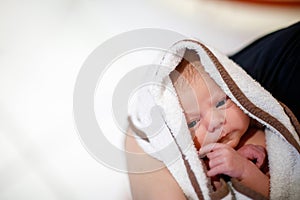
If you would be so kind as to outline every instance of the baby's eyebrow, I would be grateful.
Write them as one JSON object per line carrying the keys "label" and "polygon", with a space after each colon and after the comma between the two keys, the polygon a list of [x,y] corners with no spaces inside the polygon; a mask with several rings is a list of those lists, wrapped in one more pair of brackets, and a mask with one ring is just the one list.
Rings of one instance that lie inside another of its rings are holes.
{"label": "baby's eyebrow", "polygon": [[213,94],[211,96],[211,102],[217,101],[221,99],[222,98],[226,97],[227,95],[222,91],[217,91],[213,92]]}
{"label": "baby's eyebrow", "polygon": [[189,122],[195,120],[197,118],[199,118],[199,113],[197,112],[193,112],[189,113],[185,113],[186,115],[186,121]]}

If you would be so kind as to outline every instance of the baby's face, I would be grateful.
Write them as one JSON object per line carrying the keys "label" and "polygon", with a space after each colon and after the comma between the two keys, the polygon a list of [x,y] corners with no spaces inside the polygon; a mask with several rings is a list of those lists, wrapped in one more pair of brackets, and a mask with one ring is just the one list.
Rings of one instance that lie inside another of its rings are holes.
{"label": "baby's face", "polygon": [[245,114],[233,103],[213,80],[209,76],[206,72],[202,72],[201,75],[195,70],[195,76],[192,80],[186,81],[186,79],[189,79],[188,74],[182,73],[181,80],[177,80],[180,84],[175,83],[174,85],[178,94],[181,105],[183,108],[189,129],[194,137],[194,142],[197,149],[204,145],[216,142],[229,144],[233,148],[237,146],[243,134],[245,133],[249,126],[250,121],[249,117]]}

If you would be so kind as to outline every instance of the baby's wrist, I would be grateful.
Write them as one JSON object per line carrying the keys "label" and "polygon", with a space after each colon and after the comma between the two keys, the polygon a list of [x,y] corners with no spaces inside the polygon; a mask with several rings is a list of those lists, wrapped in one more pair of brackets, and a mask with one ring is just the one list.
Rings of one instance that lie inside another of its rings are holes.
{"label": "baby's wrist", "polygon": [[255,173],[252,172],[254,172],[258,170],[259,170],[256,165],[252,162],[248,160],[247,160],[244,165],[244,168],[242,173],[240,177],[238,177],[236,178],[240,181],[246,180],[252,177],[253,176],[255,176]]}
{"label": "baby's wrist", "polygon": [[260,171],[255,164],[250,161],[249,162],[245,167],[246,167],[240,178],[236,178],[240,183],[263,195],[266,197],[269,197],[269,190],[270,184],[269,177]]}

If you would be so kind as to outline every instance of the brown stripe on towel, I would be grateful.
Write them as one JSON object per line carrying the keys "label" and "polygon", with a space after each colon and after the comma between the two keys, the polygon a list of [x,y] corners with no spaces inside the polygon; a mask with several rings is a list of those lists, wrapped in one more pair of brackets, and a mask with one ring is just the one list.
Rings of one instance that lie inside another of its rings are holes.
{"label": "brown stripe on towel", "polygon": [[[165,122],[166,125],[179,150],[188,174],[190,180],[194,190],[199,200],[203,200],[204,198],[199,184],[195,176],[194,172],[193,172],[189,163],[185,158],[181,148],[180,147],[173,133],[167,123]],[[144,140],[148,142],[150,142],[146,134],[135,126],[130,117],[128,117],[128,121],[130,126],[135,133]]]}
{"label": "brown stripe on towel", "polygon": [[[221,199],[227,196],[228,195],[230,190],[229,189],[228,184],[223,180],[225,179],[221,178],[220,177],[221,187],[216,190],[214,190],[211,180],[211,178],[207,176],[207,187],[209,191],[209,195],[211,199],[215,200],[216,199]],[[202,165],[203,169],[205,173],[206,175],[207,173],[207,167],[203,159],[203,158],[198,157],[198,158]]]}
{"label": "brown stripe on towel", "polygon": [[247,187],[240,183],[237,179],[233,178],[231,178],[231,182],[233,187],[239,192],[240,192],[245,195],[252,199],[259,200],[266,200],[269,198],[267,198],[261,194]]}
{"label": "brown stripe on towel", "polygon": [[272,126],[283,135],[284,138],[292,145],[296,148],[299,153],[300,153],[300,146],[295,139],[288,129],[277,119],[265,111],[261,109],[251,102],[243,93],[238,86],[233,80],[229,74],[222,65],[212,52],[205,46],[202,44],[196,41],[191,40],[187,40],[195,43],[201,46],[206,52],[214,64],[217,68],[220,74],[224,81],[227,85],[231,92],[243,107],[251,113],[264,121]]}
{"label": "brown stripe on towel", "polygon": [[220,180],[221,184],[221,187],[217,189],[218,190],[212,192],[210,195],[211,199],[215,200],[218,199],[222,199],[224,198],[229,194],[230,190],[228,184],[224,181],[225,180],[221,178]]}
{"label": "brown stripe on towel", "polygon": [[299,138],[300,136],[300,126],[299,122],[296,117],[293,113],[284,103],[280,102],[280,103],[284,109],[285,113],[289,116],[294,127],[298,135]]}
{"label": "brown stripe on towel", "polygon": [[189,163],[186,159],[181,148],[178,143],[177,140],[174,135],[172,131],[168,125],[166,121],[165,122],[165,123],[167,127],[179,150],[182,158],[184,162],[188,175],[194,190],[197,195],[197,196],[199,200],[203,200],[204,198],[202,194],[202,192],[199,184],[194,173],[191,168],[190,164]]}

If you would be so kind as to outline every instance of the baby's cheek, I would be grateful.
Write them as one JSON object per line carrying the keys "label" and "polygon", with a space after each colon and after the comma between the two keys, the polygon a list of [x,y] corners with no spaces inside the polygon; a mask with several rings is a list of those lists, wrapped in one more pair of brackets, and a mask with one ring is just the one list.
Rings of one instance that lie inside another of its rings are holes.
{"label": "baby's cheek", "polygon": [[202,131],[201,127],[202,126],[198,127],[197,128],[192,135],[193,135],[193,142],[197,150],[199,150],[203,144],[205,137],[205,135],[201,133],[203,133],[203,129]]}
{"label": "baby's cheek", "polygon": [[195,146],[198,151],[199,151],[199,150],[201,146],[199,142],[197,137],[194,137],[193,140]]}

